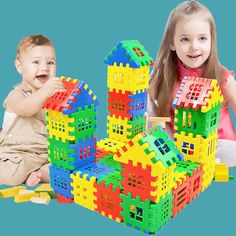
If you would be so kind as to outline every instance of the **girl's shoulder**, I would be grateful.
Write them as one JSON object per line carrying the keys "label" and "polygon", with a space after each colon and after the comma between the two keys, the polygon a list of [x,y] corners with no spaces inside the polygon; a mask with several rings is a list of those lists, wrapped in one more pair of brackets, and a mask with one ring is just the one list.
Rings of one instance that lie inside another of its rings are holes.
{"label": "girl's shoulder", "polygon": [[227,69],[224,65],[221,65],[221,78],[220,85],[221,89],[224,89],[225,88],[229,78],[232,77],[236,76],[235,75],[233,70],[231,70]]}

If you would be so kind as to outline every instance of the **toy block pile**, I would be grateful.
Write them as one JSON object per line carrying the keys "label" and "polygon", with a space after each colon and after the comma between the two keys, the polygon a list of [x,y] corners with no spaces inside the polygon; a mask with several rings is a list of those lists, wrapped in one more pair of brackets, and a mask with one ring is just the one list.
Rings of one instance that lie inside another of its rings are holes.
{"label": "toy block pile", "polygon": [[26,186],[19,186],[2,189],[0,189],[0,198],[9,198],[13,197],[14,198],[14,202],[17,203],[31,202],[39,204],[49,204],[49,203],[51,199],[55,199],[55,195],[52,188],[51,188],[49,184],[42,184],[33,190],[31,189],[27,189]]}
{"label": "toy block pile", "polygon": [[53,189],[57,196],[58,201],[63,202],[72,202],[74,198],[72,191],[73,190],[71,185],[73,173],[81,168],[89,164],[95,160],[95,155],[96,138],[94,134],[96,129],[96,108],[99,103],[96,97],[90,89],[87,84],[82,81],[75,79],[61,77],[60,79],[64,83],[65,91],[56,93],[56,94],[48,99],[44,105],[46,112],[47,129],[49,134],[48,141],[48,154],[51,165],[50,168],[50,182]]}
{"label": "toy block pile", "polygon": [[138,230],[150,234],[155,234],[170,218],[175,216],[179,213],[198,196],[200,192],[209,186],[214,176],[214,170],[217,136],[216,132],[219,118],[219,112],[222,96],[216,80],[211,80],[187,77],[183,80],[174,102],[175,110],[175,142],[171,140],[160,126],[149,130],[145,132],[145,116],[147,101],[147,89],[149,77],[149,67],[153,62],[149,55],[138,41],[121,41],[106,58],[104,63],[108,65],[108,109],[109,113],[107,127],[109,137],[98,141],[95,151],[96,140],[94,135],[96,124],[96,107],[99,102],[85,83],[67,78],[61,78],[67,91],[58,93],[48,100],[45,106],[47,110],[47,125],[49,133],[49,157],[51,161],[50,174],[51,184],[59,202],[69,203],[74,202],[116,221],[121,222]]}
{"label": "toy block pile", "polygon": [[223,97],[217,81],[218,80],[193,77],[189,77],[185,76],[180,86],[173,104],[175,108],[175,128],[176,132],[174,135],[174,140],[176,145],[182,153],[184,157],[184,160],[187,160],[201,164],[203,170],[202,183],[202,191],[204,191],[211,183],[214,177],[215,169],[215,162],[217,139],[217,132],[220,114],[220,106],[223,101]]}

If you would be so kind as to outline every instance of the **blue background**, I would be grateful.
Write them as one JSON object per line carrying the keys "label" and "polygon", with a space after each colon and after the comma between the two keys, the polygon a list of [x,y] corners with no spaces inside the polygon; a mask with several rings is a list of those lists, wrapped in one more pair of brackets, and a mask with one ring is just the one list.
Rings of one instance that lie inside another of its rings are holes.
{"label": "blue background", "polygon": [[[98,112],[98,129],[97,133],[98,139],[106,137],[107,75],[106,66],[102,63],[103,59],[120,40],[129,39],[138,39],[154,59],[158,50],[165,24],[170,11],[179,1],[170,0],[166,1],[151,0],[147,1],[131,0],[110,1],[106,0],[94,1],[89,0],[85,1],[47,1],[43,0],[37,1],[22,0],[17,2],[10,0],[1,2],[0,13],[1,36],[0,41],[0,102],[2,102],[13,85],[22,80],[15,70],[14,63],[16,46],[20,39],[26,35],[39,33],[46,35],[54,42],[57,52],[57,76],[63,75],[86,81],[97,96],[101,102]],[[48,206],[35,205],[30,203],[24,204],[14,204],[12,199],[0,199],[0,231],[12,235],[19,234],[32,235],[46,235],[50,234],[59,235],[71,234],[76,235],[144,235],[126,226],[119,224],[75,204],[69,205],[58,204],[54,201]],[[236,185],[234,180],[229,183],[215,183],[201,195],[179,215],[160,231],[160,236],[178,234],[183,236],[188,235],[210,234],[214,235],[233,234],[236,206]],[[236,63],[235,59],[236,49],[236,35],[234,29],[236,1],[226,1],[220,0],[216,1],[204,0],[202,2],[212,11],[217,25],[219,54],[221,63],[228,68],[236,71]],[[2,123],[4,109],[0,106],[0,123]],[[236,127],[236,117],[232,114],[233,122]],[[235,168],[231,173],[236,174]]]}

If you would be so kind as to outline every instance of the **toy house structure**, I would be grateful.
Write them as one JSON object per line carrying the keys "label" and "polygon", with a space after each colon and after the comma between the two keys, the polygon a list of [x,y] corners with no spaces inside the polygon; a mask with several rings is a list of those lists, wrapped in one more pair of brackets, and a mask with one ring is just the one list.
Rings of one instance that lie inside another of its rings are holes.
{"label": "toy house structure", "polygon": [[96,129],[96,108],[99,103],[96,97],[85,82],[74,79],[61,77],[61,81],[63,82],[65,88],[65,92],[59,92],[47,100],[43,107],[47,110],[46,114],[47,128],[49,134],[48,143],[48,155],[51,163],[50,172],[51,185],[59,197],[67,199],[73,199],[71,192],[72,189],[70,185],[71,181],[70,174],[75,170],[95,160],[95,154],[96,138],[94,134]]}
{"label": "toy house structure", "polygon": [[223,97],[217,81],[218,80],[193,77],[185,77],[180,86],[173,104],[175,108],[175,128],[176,132],[174,136],[176,146],[177,146],[184,156],[184,160],[188,160],[202,164],[203,168],[203,186],[202,191],[209,186],[214,176],[215,159],[217,140],[217,130],[220,113],[220,106],[223,101]]}
{"label": "toy house structure", "polygon": [[141,44],[137,40],[121,41],[106,58],[104,62],[108,65],[108,110],[109,114],[107,128],[109,137],[101,140],[96,144],[96,139],[94,134],[96,126],[96,108],[98,104],[97,98],[84,82],[61,77],[67,92],[57,93],[46,102],[44,106],[47,110],[47,126],[49,133],[48,143],[49,157],[51,163],[50,172],[51,184],[59,202],[74,202],[114,220],[125,224],[148,234],[154,234],[171,218],[173,218],[204,190],[209,186],[214,176],[215,156],[220,105],[222,101],[222,95],[216,80],[209,80],[201,78],[185,77],[179,89],[174,102],[175,112],[175,130],[174,141],[170,139],[160,126],[145,131],[145,116],[147,101],[147,89],[149,77],[149,66],[152,65],[152,60]]}
{"label": "toy house structure", "polygon": [[147,92],[146,90],[148,86],[149,76],[149,68],[154,62],[142,45],[136,40],[127,40],[119,42],[117,46],[113,49],[105,59],[104,62],[108,67],[108,74],[107,85],[109,89],[108,94],[108,109],[109,115],[107,124],[108,140],[116,140],[122,142],[127,142],[139,133],[145,131],[146,127],[146,120],[145,115],[147,104]]}

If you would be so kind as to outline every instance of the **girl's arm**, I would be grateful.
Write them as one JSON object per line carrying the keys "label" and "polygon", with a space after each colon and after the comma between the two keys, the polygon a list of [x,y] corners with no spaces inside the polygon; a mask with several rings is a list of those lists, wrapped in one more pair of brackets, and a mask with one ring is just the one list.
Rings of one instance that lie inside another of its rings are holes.
{"label": "girl's arm", "polygon": [[231,75],[230,75],[227,80],[227,82],[223,90],[224,99],[227,101],[229,101],[229,103],[231,106],[235,115],[236,115],[236,82],[233,76]]}
{"label": "girl's arm", "polygon": [[52,78],[46,82],[43,87],[38,90],[34,92],[29,96],[24,96],[20,91],[16,89],[9,93],[9,94],[5,101],[5,107],[8,112],[13,112],[20,116],[26,117],[30,117],[37,113],[42,107],[46,100],[57,92],[64,91],[63,83],[57,78]]}

